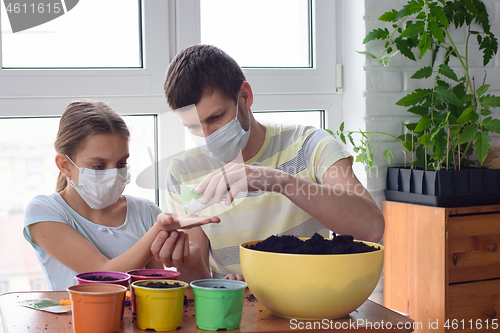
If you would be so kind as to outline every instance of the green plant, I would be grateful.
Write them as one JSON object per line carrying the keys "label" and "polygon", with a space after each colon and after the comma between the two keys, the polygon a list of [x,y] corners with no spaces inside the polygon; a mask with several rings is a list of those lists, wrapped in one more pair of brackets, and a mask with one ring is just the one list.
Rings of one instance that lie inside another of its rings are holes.
{"label": "green plant", "polygon": [[[405,124],[406,133],[398,137],[388,133],[363,131],[345,131],[343,122],[338,132],[329,132],[346,143],[346,137],[354,147],[354,151],[358,154],[356,161],[362,162],[373,170],[374,162],[374,150],[387,136],[396,139],[396,144],[401,144],[412,158],[409,164],[419,168],[439,170],[450,165],[455,168],[472,164],[471,155],[476,154],[479,164],[482,164],[491,148],[490,143],[490,132],[500,133],[500,120],[492,118],[490,108],[500,106],[500,98],[486,93],[490,85],[485,83],[486,73],[482,83],[476,88],[475,78],[470,75],[469,67],[470,53],[470,40],[474,35],[483,54],[483,65],[487,64],[497,52],[498,46],[497,40],[490,29],[489,18],[485,5],[481,0],[411,0],[400,10],[393,9],[383,14],[378,20],[392,24],[392,28],[378,28],[368,33],[363,42],[385,42],[382,54],[377,56],[367,52],[358,52],[371,57],[383,66],[387,66],[391,58],[399,53],[406,58],[422,63],[422,67],[413,74],[412,79],[428,79],[429,88],[415,90],[399,100],[396,105],[408,107],[407,111],[420,117],[418,122]],[[465,49],[460,52],[449,33],[453,27],[466,29],[467,33],[465,45]],[[459,76],[449,65],[450,57],[456,57],[460,65]],[[393,156],[391,149],[382,152],[389,164]],[[429,50],[431,54],[430,61],[421,59]],[[359,135],[359,144],[354,140],[353,135]],[[376,139],[376,144],[370,144]]]}

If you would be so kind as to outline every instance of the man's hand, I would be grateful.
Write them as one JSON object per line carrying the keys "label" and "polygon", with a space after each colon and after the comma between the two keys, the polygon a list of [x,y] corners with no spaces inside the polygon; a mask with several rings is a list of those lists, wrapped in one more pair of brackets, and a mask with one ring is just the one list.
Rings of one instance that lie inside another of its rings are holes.
{"label": "man's hand", "polygon": [[213,196],[215,204],[220,202],[225,192],[228,191],[225,202],[226,205],[230,205],[233,200],[240,192],[267,191],[281,192],[282,189],[280,181],[286,177],[285,173],[279,170],[264,167],[247,165],[235,163],[229,163],[220,169],[214,171],[206,176],[204,180],[195,188],[195,193],[202,194],[201,203],[206,204]]}

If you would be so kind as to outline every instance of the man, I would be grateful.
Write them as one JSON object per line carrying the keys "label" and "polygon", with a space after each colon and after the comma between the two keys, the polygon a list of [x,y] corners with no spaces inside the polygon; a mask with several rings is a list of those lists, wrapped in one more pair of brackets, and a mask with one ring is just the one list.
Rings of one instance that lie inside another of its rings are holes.
{"label": "man", "polygon": [[190,132],[199,148],[188,151],[172,162],[167,177],[167,209],[172,212],[185,212],[181,197],[189,184],[201,197],[202,215],[217,216],[221,222],[194,228],[184,232],[160,233],[152,247],[153,254],[166,265],[177,267],[185,280],[215,277],[243,280],[239,264],[239,245],[246,241],[261,239],[278,234],[288,234],[310,238],[316,231],[327,238],[330,230],[339,234],[351,234],[356,239],[378,242],[383,236],[384,222],[381,212],[369,194],[356,178],[351,168],[352,158],[332,136],[322,130],[304,126],[264,125],[255,120],[251,111],[253,96],[251,87],[237,63],[220,49],[209,45],[195,45],[180,52],[173,60],[168,69],[164,88],[168,103]]}

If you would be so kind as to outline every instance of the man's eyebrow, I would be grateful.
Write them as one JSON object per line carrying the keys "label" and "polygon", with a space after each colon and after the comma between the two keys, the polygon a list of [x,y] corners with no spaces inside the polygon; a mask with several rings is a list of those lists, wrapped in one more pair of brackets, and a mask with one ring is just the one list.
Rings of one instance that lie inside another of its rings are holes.
{"label": "man's eyebrow", "polygon": [[200,122],[190,123],[185,123],[181,121],[181,123],[184,127],[188,127],[194,125],[198,125],[202,122],[214,117],[222,113],[227,111],[228,108],[224,106],[221,107],[214,111],[202,120],[198,119],[199,121]]}
{"label": "man's eyebrow", "polygon": [[221,114],[222,113],[227,111],[228,109],[228,107],[224,106],[214,111],[203,120],[205,120],[209,119]]}

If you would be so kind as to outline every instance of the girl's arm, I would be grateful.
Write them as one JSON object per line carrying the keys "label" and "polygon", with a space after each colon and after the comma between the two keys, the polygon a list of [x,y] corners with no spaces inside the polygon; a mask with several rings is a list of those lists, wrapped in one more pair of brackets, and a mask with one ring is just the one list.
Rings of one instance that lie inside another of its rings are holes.
{"label": "girl's arm", "polygon": [[158,233],[163,230],[168,231],[172,231],[178,228],[183,228],[215,222],[219,222],[218,218],[189,218],[193,224],[189,226],[185,219],[177,219],[169,215],[169,217],[155,223],[151,229],[135,244],[128,250],[119,256],[112,259],[108,259],[94,246],[87,240],[72,228],[64,223],[56,222],[40,222],[30,225],[29,228],[33,242],[54,258],[73,270],[79,272],[106,270],[111,271],[120,271],[124,272],[146,266],[152,260],[151,246]]}

